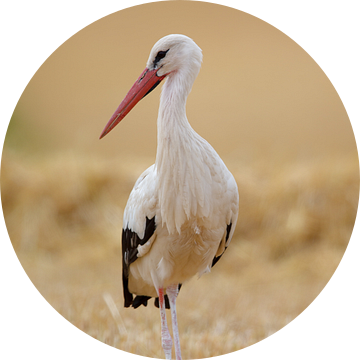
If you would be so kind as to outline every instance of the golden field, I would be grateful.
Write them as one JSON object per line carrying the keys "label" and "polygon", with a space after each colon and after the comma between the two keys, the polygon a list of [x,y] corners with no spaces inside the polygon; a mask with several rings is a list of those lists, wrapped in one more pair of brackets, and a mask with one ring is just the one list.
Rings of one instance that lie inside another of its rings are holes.
{"label": "golden field", "polygon": [[[355,222],[359,193],[359,166],[356,146],[349,119],[338,95],[325,75],[313,60],[297,45],[275,28],[245,13],[211,4],[184,2],[163,2],[131,8],[99,20],[67,41],[44,63],[23,93],[10,124],[3,151],[1,173],[1,191],[4,214],[11,241],[22,265],[37,289],[58,312],[77,327],[98,340],[122,350],[146,356],[162,358],[159,310],[152,305],[135,310],[123,308],[120,239],[123,211],[132,186],[142,171],[154,162],[156,146],[156,120],[159,90],[145,98],[111,134],[99,142],[99,133],[127,91],[143,69],[153,43],[167,33],[183,33],[192,37],[203,50],[204,64],[189,99],[187,110],[191,125],[214,146],[236,178],[240,195],[240,209],[237,227],[230,247],[211,273],[183,285],[177,303],[183,358],[202,358],[223,354],[249,346],[278,331],[302,312],[322,290],[336,269],[345,251]],[[153,32],[144,36],[123,31],[135,20],[145,29],[152,25]],[[164,20],[155,26],[149,13],[155,13]],[[177,13],[177,19],[167,15]]]}
{"label": "golden field", "polygon": [[[240,191],[240,211],[238,225],[231,245],[222,259],[213,269],[211,273],[192,280],[181,289],[178,300],[179,328],[185,358],[203,358],[232,352],[257,342],[277,331],[296,317],[313,301],[329,280],[342,258],[353,228],[358,202],[358,177],[357,162],[341,159],[331,162],[286,166],[273,173],[264,167],[239,169],[234,172]],[[77,327],[95,338],[120,349],[137,354],[159,358],[163,357],[159,335],[159,310],[152,305],[135,310],[122,308],[120,231],[122,213],[137,171],[130,172],[112,161],[96,161],[84,158],[62,157],[25,163],[15,157],[3,158],[2,194],[5,219],[16,252],[23,267],[38,290],[55,309]]]}

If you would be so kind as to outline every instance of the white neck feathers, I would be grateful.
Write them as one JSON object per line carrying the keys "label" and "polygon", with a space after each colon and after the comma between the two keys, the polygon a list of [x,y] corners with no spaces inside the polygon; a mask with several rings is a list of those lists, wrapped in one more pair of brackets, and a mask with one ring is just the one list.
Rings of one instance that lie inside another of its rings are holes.
{"label": "white neck feathers", "polygon": [[198,70],[195,74],[188,74],[186,78],[179,72],[170,74],[163,87],[161,97],[158,118],[158,140],[156,161],[155,165],[158,182],[158,191],[161,213],[162,225],[166,225],[170,233],[180,232],[182,224],[192,216],[203,217],[209,216],[211,204],[208,196],[211,191],[211,177],[208,157],[212,150],[211,146],[192,129],[186,117],[186,99]]}

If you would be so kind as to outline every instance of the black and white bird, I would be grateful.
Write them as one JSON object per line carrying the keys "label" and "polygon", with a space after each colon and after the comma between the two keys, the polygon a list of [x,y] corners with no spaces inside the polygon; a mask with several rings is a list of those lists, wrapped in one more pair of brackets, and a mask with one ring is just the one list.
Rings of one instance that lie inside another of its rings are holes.
{"label": "black and white bird", "polygon": [[145,69],[134,84],[105,127],[100,137],[101,139],[116,126],[142,98],[152,91],[161,81],[165,80],[161,94],[157,125],[157,150],[155,164],[149,167],[137,180],[131,192],[124,212],[122,238],[123,285],[125,307],[133,307],[146,306],[149,299],[154,297],[156,306],[160,307],[162,345],[167,359],[171,359],[172,343],[166,320],[165,308],[170,308],[171,314],[176,359],[181,359],[175,302],[181,285],[195,275],[209,272],[220,258],[230,243],[237,222],[239,197],[236,181],[212,146],[192,129],[186,115],[186,99],[200,70],[202,59],[202,51],[191,38],[183,35],[168,35],[158,41],[152,49]]}

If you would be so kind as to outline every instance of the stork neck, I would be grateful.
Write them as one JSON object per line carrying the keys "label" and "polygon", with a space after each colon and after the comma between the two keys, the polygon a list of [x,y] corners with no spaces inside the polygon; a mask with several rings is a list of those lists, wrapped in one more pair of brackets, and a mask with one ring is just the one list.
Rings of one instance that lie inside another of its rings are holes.
{"label": "stork neck", "polygon": [[[211,210],[210,195],[209,191],[212,180],[208,166],[208,154],[212,153],[211,146],[193,130],[186,117],[186,100],[191,87],[182,86],[181,82],[184,78],[169,77],[164,85],[161,96],[158,120],[158,142],[155,166],[157,174],[157,191],[162,225],[167,227],[169,233],[180,232],[183,224],[192,215],[202,218],[208,217]],[[202,185],[198,180],[202,178]],[[188,84],[193,85],[189,80]]]}
{"label": "stork neck", "polygon": [[190,92],[191,86],[186,86],[187,83],[181,81],[181,77],[179,73],[169,76],[164,85],[161,94],[157,128],[158,130],[158,141],[156,163],[158,170],[161,168],[164,158],[169,159],[171,166],[175,165],[176,160],[181,161],[180,154],[184,149],[184,142],[189,146],[191,140],[195,133],[188,121],[186,115],[186,102],[189,91]]}

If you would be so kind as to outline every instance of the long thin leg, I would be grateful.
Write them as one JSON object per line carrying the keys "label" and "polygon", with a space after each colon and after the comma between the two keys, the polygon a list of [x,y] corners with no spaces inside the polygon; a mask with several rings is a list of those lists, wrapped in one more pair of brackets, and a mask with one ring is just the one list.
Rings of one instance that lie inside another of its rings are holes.
{"label": "long thin leg", "polygon": [[168,327],[166,317],[165,309],[164,292],[163,288],[159,288],[158,290],[159,300],[159,304],[161,320],[161,333],[162,345],[165,355],[166,359],[171,359],[172,344],[172,340]]}
{"label": "long thin leg", "polygon": [[181,360],[181,353],[179,336],[177,319],[176,308],[176,300],[178,293],[178,284],[174,284],[174,285],[169,286],[166,288],[166,292],[168,296],[170,305],[172,321],[173,336],[174,338],[175,350],[176,360]]}

